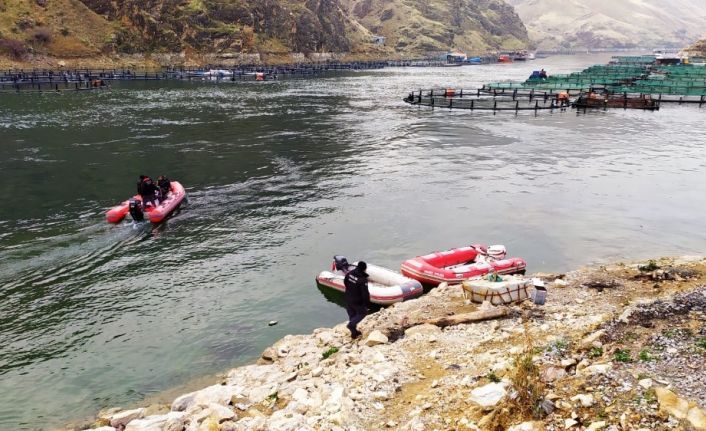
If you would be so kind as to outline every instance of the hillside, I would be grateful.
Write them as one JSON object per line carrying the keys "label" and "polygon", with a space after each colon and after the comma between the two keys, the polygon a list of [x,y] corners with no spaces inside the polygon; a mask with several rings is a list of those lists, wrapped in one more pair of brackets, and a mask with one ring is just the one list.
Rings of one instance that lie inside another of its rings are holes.
{"label": "hillside", "polygon": [[[421,0],[138,0],[0,0],[0,55],[18,60],[31,57],[35,54],[62,58],[106,56],[131,54],[178,53],[185,57],[206,53],[233,56],[242,54],[279,55],[294,53],[337,52],[372,56],[415,55],[454,48],[480,53],[489,49],[522,47],[528,43],[527,31],[512,7],[502,0],[444,0],[431,3]],[[372,44],[373,34],[388,37],[384,45]]]}
{"label": "hillside", "polygon": [[706,39],[702,39],[688,48],[688,50],[692,56],[705,57],[706,57]]}
{"label": "hillside", "polygon": [[400,52],[418,52],[441,51],[454,48],[471,53],[480,53],[490,49],[514,49],[526,46],[528,36],[527,31],[512,7],[500,0],[451,0],[431,2],[427,0],[343,0],[351,11],[352,18],[369,30],[387,38],[387,45]]}
{"label": "hillside", "polygon": [[541,49],[582,48],[676,47],[682,47],[704,36],[706,32],[706,3],[702,0],[594,0],[590,1],[578,0],[509,0],[523,20],[529,31],[531,40]]}

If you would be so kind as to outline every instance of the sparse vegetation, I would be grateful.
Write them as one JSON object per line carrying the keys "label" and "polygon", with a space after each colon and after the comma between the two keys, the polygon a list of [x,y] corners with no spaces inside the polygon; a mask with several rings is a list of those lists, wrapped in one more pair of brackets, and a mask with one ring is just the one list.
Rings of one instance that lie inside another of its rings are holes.
{"label": "sparse vegetation", "polygon": [[51,40],[51,32],[49,29],[45,28],[39,28],[34,31],[34,32],[32,36],[32,40],[38,43],[43,44],[49,43]]}
{"label": "sparse vegetation", "polygon": [[340,350],[336,347],[330,347],[330,348],[323,352],[322,354],[322,358],[325,359],[329,358],[331,356],[339,351]]}
{"label": "sparse vegetation", "polygon": [[645,392],[643,396],[646,402],[651,404],[657,402],[657,398],[655,389],[654,388],[650,388],[645,391]]}
{"label": "sparse vegetation", "polygon": [[614,359],[616,362],[620,362],[627,363],[632,361],[631,355],[630,354],[630,350],[624,349],[617,349],[614,353]]}
{"label": "sparse vegetation", "polygon": [[589,358],[597,358],[602,356],[603,354],[603,348],[601,347],[592,347],[590,351],[588,353]]}
{"label": "sparse vegetation", "polygon": [[21,41],[14,39],[4,38],[0,40],[0,53],[7,55],[14,59],[19,60],[23,59],[27,54],[28,50],[25,44]]}
{"label": "sparse vegetation", "polygon": [[660,269],[660,268],[656,261],[654,260],[649,260],[646,264],[642,265],[638,265],[638,269],[641,271],[646,272],[651,272]]}
{"label": "sparse vegetation", "polygon": [[502,380],[493,372],[491,372],[486,375],[486,377],[487,379],[494,383],[498,383]]}
{"label": "sparse vegetation", "polygon": [[655,358],[648,350],[644,349],[639,353],[638,357],[640,361],[647,362],[655,360]]}
{"label": "sparse vegetation", "polygon": [[540,375],[540,370],[533,360],[533,349],[532,339],[526,326],[525,329],[525,350],[515,358],[514,368],[509,376],[514,388],[517,392],[517,396],[512,401],[513,407],[525,418],[537,418],[541,417],[543,411],[540,405],[544,397],[545,387]]}
{"label": "sparse vegetation", "polygon": [[563,356],[568,350],[570,346],[570,341],[564,338],[560,338],[553,341],[546,346],[545,351],[552,355],[559,356]]}
{"label": "sparse vegetation", "polygon": [[706,350],[706,337],[703,337],[698,340],[697,339],[696,345],[698,348]]}

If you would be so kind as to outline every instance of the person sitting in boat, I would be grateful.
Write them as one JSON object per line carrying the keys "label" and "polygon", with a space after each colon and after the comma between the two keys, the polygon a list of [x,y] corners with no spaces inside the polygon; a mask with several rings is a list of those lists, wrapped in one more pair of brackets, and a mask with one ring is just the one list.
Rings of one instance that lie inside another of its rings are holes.
{"label": "person sitting in boat", "polygon": [[159,176],[157,180],[157,184],[160,190],[161,199],[164,200],[171,189],[170,181],[166,176],[162,175],[160,176]]}
{"label": "person sitting in boat", "polygon": [[543,69],[541,69],[539,74],[539,78],[541,79],[545,79],[545,81],[548,77],[547,72]]}
{"label": "person sitting in boat", "polygon": [[144,206],[148,206],[150,205],[154,206],[159,205],[159,189],[154,183],[150,177],[146,176],[142,180],[141,184],[138,188],[138,193],[141,195]]}
{"label": "person sitting in boat", "polygon": [[346,275],[344,279],[346,308],[349,318],[349,322],[347,326],[351,333],[351,338],[356,339],[362,334],[356,327],[363,320],[367,313],[368,305],[370,301],[370,296],[368,288],[368,274],[366,273],[367,265],[364,261],[359,261],[356,267]]}

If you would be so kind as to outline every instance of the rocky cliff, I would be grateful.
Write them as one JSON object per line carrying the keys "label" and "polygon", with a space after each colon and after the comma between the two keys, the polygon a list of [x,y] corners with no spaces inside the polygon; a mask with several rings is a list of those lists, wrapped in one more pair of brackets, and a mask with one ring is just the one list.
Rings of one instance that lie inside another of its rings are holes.
{"label": "rocky cliff", "polygon": [[509,0],[528,27],[531,40],[541,49],[594,48],[667,47],[682,47],[705,35],[706,3],[702,0],[590,0]]}
{"label": "rocky cliff", "polygon": [[[482,52],[490,49],[523,47],[528,41],[527,32],[513,8],[502,0],[439,0],[431,2],[420,0],[143,0],[0,0],[0,55],[21,58],[33,53],[65,57],[105,54],[160,53],[211,53],[224,54],[261,53],[270,54],[328,52],[360,53],[387,56],[398,54],[415,55],[455,48],[473,52]],[[372,39],[374,35],[386,36],[385,44],[375,44]]]}

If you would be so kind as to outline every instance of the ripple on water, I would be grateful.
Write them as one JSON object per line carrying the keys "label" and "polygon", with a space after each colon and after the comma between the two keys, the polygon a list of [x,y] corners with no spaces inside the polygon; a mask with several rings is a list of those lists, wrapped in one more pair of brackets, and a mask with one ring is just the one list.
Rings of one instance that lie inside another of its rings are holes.
{"label": "ripple on water", "polygon": [[[409,108],[399,98],[412,89],[431,86],[463,88],[504,76],[524,79],[532,65],[513,65],[509,68],[397,69],[315,80],[282,81],[262,86],[255,83],[167,83],[167,89],[150,89],[150,83],[126,84],[109,92],[70,94],[28,102],[26,98],[4,98],[0,103],[0,124],[4,139],[0,149],[0,180],[3,203],[19,199],[8,191],[26,189],[21,205],[0,205],[0,429],[40,429],[114,405],[130,406],[146,395],[250,360],[284,332],[303,333],[342,321],[343,310],[323,298],[311,281],[335,253],[367,258],[393,268],[409,256],[472,242],[505,243],[512,254],[526,257],[532,271],[561,271],[580,264],[621,256],[640,257],[701,251],[706,237],[701,211],[706,199],[697,186],[704,183],[702,110],[665,107],[657,113],[618,111],[578,114],[570,111],[531,115],[501,115]],[[161,228],[105,225],[104,210],[132,193],[137,173],[166,174],[185,183],[191,203]],[[582,68],[579,57],[546,60],[545,66],[561,70]],[[265,324],[274,318],[282,322],[275,330]]]}

